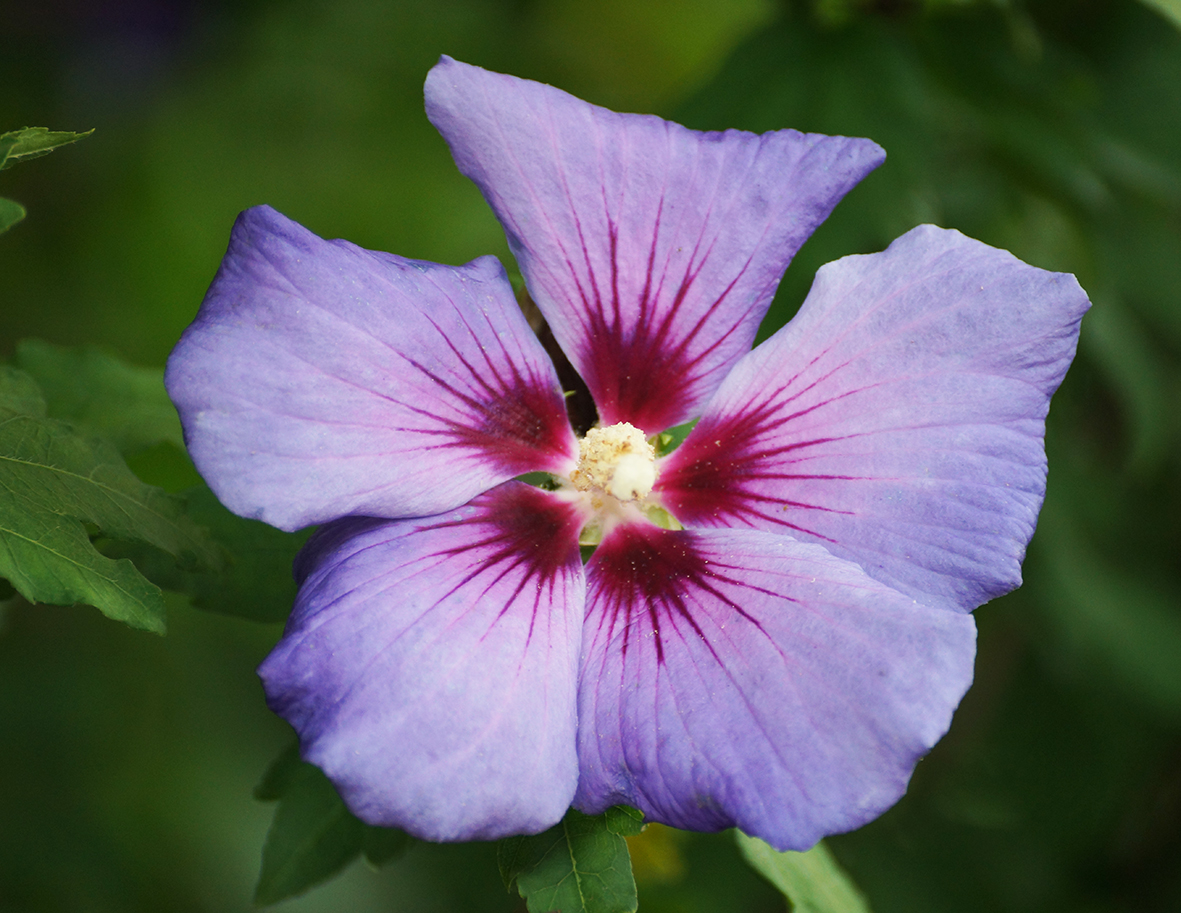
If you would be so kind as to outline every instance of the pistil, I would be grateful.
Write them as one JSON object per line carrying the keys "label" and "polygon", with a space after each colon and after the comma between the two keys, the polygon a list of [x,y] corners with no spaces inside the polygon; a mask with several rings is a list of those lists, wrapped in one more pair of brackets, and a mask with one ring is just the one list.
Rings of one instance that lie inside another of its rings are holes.
{"label": "pistil", "polygon": [[622,502],[643,500],[650,494],[656,478],[655,451],[639,429],[626,422],[609,426],[592,428],[580,442],[580,452],[577,466],[569,476],[576,490],[608,495]]}

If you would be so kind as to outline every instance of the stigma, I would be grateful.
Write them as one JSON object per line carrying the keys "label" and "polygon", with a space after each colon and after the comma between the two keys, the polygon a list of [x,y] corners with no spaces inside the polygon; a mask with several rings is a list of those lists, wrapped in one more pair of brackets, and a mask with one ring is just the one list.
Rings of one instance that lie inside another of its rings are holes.
{"label": "stigma", "polygon": [[656,479],[655,450],[639,429],[626,422],[592,428],[579,443],[579,460],[569,478],[575,489],[595,495],[602,494],[609,495],[622,502],[643,500],[650,494]]}

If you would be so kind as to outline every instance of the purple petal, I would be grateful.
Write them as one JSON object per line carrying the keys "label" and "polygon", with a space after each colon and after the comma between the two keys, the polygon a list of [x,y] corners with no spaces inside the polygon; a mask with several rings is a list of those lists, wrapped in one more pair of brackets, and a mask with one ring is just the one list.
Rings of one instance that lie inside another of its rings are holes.
{"label": "purple petal", "polygon": [[885,158],[880,147],[868,140],[780,131],[760,136],[743,132],[699,133],[651,116],[619,114],[586,103],[549,86],[490,72],[443,57],[426,79],[427,114],[448,142],[460,170],[477,183],[499,218],[533,295],[560,344],[587,383],[605,425],[625,421],[652,433],[694,416],[737,359],[748,350],[784,269],[797,249],[849,189]]}
{"label": "purple petal", "polygon": [[927,608],[866,576],[856,565],[833,557],[821,547],[762,532],[746,530],[671,531],[625,525],[605,540],[588,566],[588,593],[579,699],[579,786],[574,805],[592,814],[619,802],[640,808],[648,819],[688,829],[710,831],[736,826],[780,849],[806,850],[824,835],[856,828],[891,806],[903,794],[916,761],[943,735],[972,675],[976,633],[971,616]]}
{"label": "purple petal", "polygon": [[428,840],[490,839],[542,830],[558,822],[569,805],[577,781],[575,686],[585,588],[577,540],[580,518],[570,506],[546,492],[512,481],[447,514],[416,520],[347,519],[326,526],[309,541],[297,567],[304,580],[284,637],[259,669],[271,709],[289,721],[300,735],[303,757],[323,768],[355,815],[372,824],[397,827]]}
{"label": "purple petal", "polygon": [[325,241],[268,207],[256,207],[238,217],[225,258],[196,319],[170,357],[165,382],[180,413],[192,458],[211,487],[232,511],[290,530],[353,513],[393,517],[429,515],[457,506],[492,486],[529,470],[568,471],[577,452],[554,369],[522,316],[500,264],[488,256],[461,267],[448,267],[367,251],[343,241]]}
{"label": "purple petal", "polygon": [[690,526],[751,526],[821,543],[834,554],[856,562],[872,576],[927,603],[970,609],[1021,584],[1020,565],[1045,493],[1044,417],[1075,351],[1081,317],[1090,304],[1073,276],[1040,270],[956,232],[922,225],[877,255],[847,257],[822,268],[797,318],[738,364],[684,444],[661,467],[658,496],[681,522]]}

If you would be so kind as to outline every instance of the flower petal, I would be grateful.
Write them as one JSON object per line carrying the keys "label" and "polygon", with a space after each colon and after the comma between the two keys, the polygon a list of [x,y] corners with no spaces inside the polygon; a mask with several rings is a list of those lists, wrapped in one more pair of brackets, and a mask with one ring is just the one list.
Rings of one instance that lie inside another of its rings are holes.
{"label": "flower petal", "polygon": [[916,761],[943,735],[972,675],[976,633],[971,616],[927,608],[867,577],[857,566],[829,555],[822,547],[754,530],[670,531],[624,525],[605,540],[588,566],[588,592],[579,701],[579,756],[581,771],[575,805],[589,814],[621,802],[640,808],[649,819],[684,828],[709,831],[736,826],[780,849],[806,850],[824,835],[852,829],[880,814],[903,794]]}
{"label": "flower petal", "polygon": [[289,721],[300,735],[303,757],[323,768],[355,815],[372,824],[397,827],[428,840],[493,839],[512,834],[537,832],[555,824],[568,808],[577,781],[575,688],[585,583],[577,543],[579,520],[572,508],[549,493],[513,481],[484,494],[458,510],[431,518],[396,522],[354,517],[325,526],[310,540],[296,568],[303,578],[295,609],[282,640],[259,668],[271,709]]}
{"label": "flower petal", "polygon": [[196,319],[169,358],[166,387],[181,414],[192,459],[217,495],[232,511],[290,530],[346,515],[419,516],[454,508],[491,486],[529,470],[567,471],[577,452],[553,367],[523,318],[500,265],[490,256],[461,267],[448,267],[367,251],[343,241],[325,241],[268,207],[256,207],[238,217],[225,258]]}
{"label": "flower petal", "polygon": [[847,257],[822,268],[797,318],[738,364],[686,441],[664,463],[657,486],[663,504],[688,526],[747,525],[821,543],[834,554],[856,562],[872,577],[928,603],[968,610],[1019,585],[1022,561],[1045,491],[1044,417],[1075,352],[1080,320],[1090,303],[1072,275],[1045,272],[953,231],[922,225],[876,255]]}
{"label": "flower petal", "polygon": [[588,104],[550,86],[485,71],[444,57],[426,79],[427,114],[448,142],[460,170],[477,183],[500,220],[532,294],[558,340],[594,396],[604,425],[627,421],[651,434],[694,416],[737,359],[748,350],[784,270],[797,249],[848,190],[885,158],[880,147],[868,140],[779,131],[760,136],[743,132],[699,133],[648,115],[619,114]]}

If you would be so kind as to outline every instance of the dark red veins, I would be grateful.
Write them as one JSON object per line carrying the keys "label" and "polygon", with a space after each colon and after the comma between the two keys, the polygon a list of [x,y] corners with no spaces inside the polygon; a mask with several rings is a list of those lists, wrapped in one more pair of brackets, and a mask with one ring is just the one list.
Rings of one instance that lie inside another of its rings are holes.
{"label": "dark red veins", "polygon": [[703,240],[693,252],[690,261],[675,288],[666,288],[661,264],[656,263],[660,220],[659,211],[646,264],[647,274],[637,302],[625,302],[621,296],[617,225],[609,221],[610,276],[602,277],[590,272],[590,288],[580,286],[583,345],[577,357],[585,380],[594,397],[604,424],[627,421],[651,434],[688,419],[696,402],[710,391],[701,389],[700,383],[715,366],[712,360],[718,350],[741,328],[739,320],[714,338],[699,338],[708,332],[711,316],[731,292],[745,270],[745,265],[707,308],[692,320],[685,315],[686,302],[710,254],[709,244]]}
{"label": "dark red veins", "polygon": [[809,527],[808,512],[845,513],[825,506],[791,496],[808,481],[837,479],[853,481],[857,476],[818,474],[808,469],[819,447],[841,440],[843,436],[793,436],[787,431],[792,421],[819,407],[792,409],[790,399],[775,395],[785,391],[779,390],[737,412],[703,417],[690,435],[662,467],[657,487],[664,505],[684,524],[710,526],[739,524],[763,528],[767,525],[826,538]]}
{"label": "dark red veins", "polygon": [[737,569],[707,558],[696,534],[689,530],[671,531],[648,525],[632,524],[615,529],[597,549],[588,565],[588,607],[597,606],[600,634],[608,639],[620,637],[623,652],[648,642],[652,643],[657,661],[663,664],[669,640],[702,640],[713,654],[702,622],[706,613],[716,620],[737,614],[761,629],[760,624],[739,607],[725,592],[738,584]]}
{"label": "dark red veins", "polygon": [[573,440],[562,395],[550,378],[544,376],[531,365],[518,366],[518,360],[502,348],[503,359],[495,359],[485,350],[480,363],[475,364],[440,330],[466,375],[458,378],[443,378],[409,356],[406,360],[447,394],[447,398],[460,404],[464,413],[462,419],[450,418],[428,404],[408,406],[414,411],[444,425],[440,430],[424,432],[441,438],[439,446],[472,448],[500,469],[513,474],[561,467],[571,454]]}
{"label": "dark red veins", "polygon": [[505,579],[516,580],[513,591],[504,601],[506,612],[528,587],[533,594],[535,614],[539,609],[543,593],[553,591],[563,574],[576,573],[582,568],[577,536],[584,520],[577,510],[548,492],[517,482],[511,482],[484,493],[470,503],[478,512],[469,518],[424,524],[424,530],[469,526],[474,532],[465,543],[437,552],[437,558],[469,557],[471,568],[454,586],[452,593],[476,581],[481,588],[474,598],[479,598]]}

